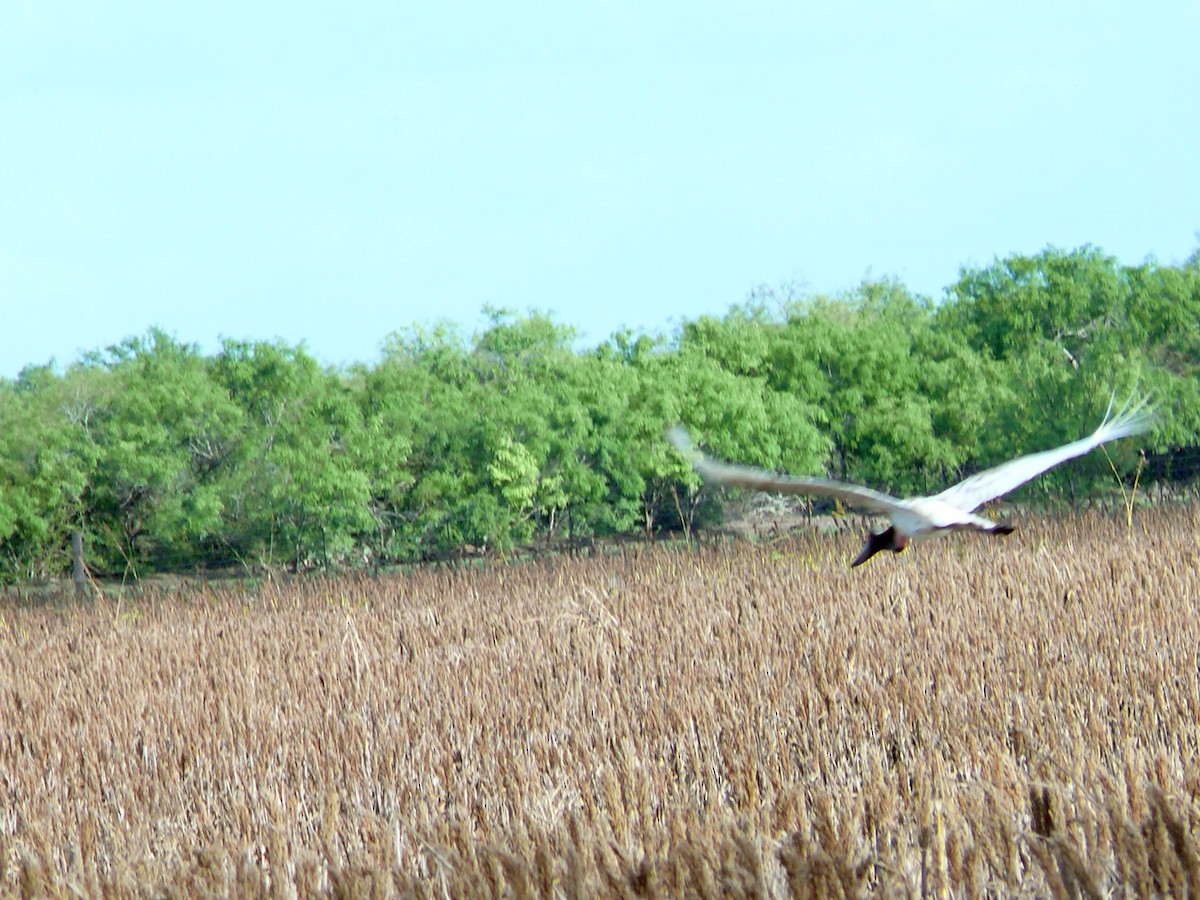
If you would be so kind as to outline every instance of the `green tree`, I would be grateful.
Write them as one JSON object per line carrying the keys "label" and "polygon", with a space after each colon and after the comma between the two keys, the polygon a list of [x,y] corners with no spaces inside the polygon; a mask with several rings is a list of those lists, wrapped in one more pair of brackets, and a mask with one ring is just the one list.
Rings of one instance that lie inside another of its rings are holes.
{"label": "green tree", "polygon": [[977,386],[983,377],[965,344],[942,339],[932,328],[932,304],[914,296],[894,281],[865,282],[852,292],[836,298],[819,297],[789,305],[787,321],[773,331],[770,369],[775,389],[803,398],[821,412],[832,447],[828,469],[833,477],[864,483],[903,495],[926,491],[963,465],[962,450],[942,428],[963,411],[948,412],[949,405],[967,395],[978,396]]}
{"label": "green tree", "polygon": [[[1154,264],[1126,269],[1091,246],[1070,252],[1048,249],[1033,257],[1016,255],[979,270],[965,270],[938,314],[938,327],[1000,364],[996,392],[1006,398],[992,417],[988,444],[979,455],[979,464],[1058,445],[1095,429],[1115,391],[1118,402],[1134,391],[1156,389],[1166,412],[1163,421],[1186,422],[1181,403],[1195,410],[1195,387],[1164,369],[1166,358],[1177,364],[1190,353],[1185,343],[1176,357],[1165,335],[1182,333],[1176,326],[1195,319],[1196,302],[1188,304],[1189,287],[1179,271],[1169,275]],[[1024,496],[1064,493],[1073,498],[1112,484],[1111,468],[1102,455],[1094,455],[1049,473],[1024,490]],[[1132,452],[1126,443],[1112,451],[1119,456]],[[1162,441],[1159,435],[1142,442]]]}
{"label": "green tree", "polygon": [[236,453],[238,459],[223,481],[227,505],[225,543],[241,560],[273,565],[284,563],[296,569],[350,562],[364,534],[372,533],[376,524],[371,513],[370,465],[379,465],[368,450],[374,436],[364,420],[351,379],[324,369],[302,348],[279,343],[225,340],[213,364],[213,377],[241,411],[244,423]]}
{"label": "green tree", "polygon": [[[803,397],[775,389],[764,371],[767,346],[753,337],[755,330],[769,327],[766,322],[752,321],[736,310],[726,322],[707,318],[699,328],[682,328],[677,347],[669,352],[638,355],[634,361],[643,386],[644,419],[658,426],[652,443],[647,449],[647,486],[643,507],[647,530],[672,507],[685,528],[690,528],[706,494],[682,458],[665,447],[664,428],[677,420],[687,424],[696,440],[716,455],[765,467],[803,473],[821,470],[830,446],[817,424],[824,420],[823,412]],[[737,347],[746,343],[762,349],[743,354]],[[688,486],[686,495],[677,491],[680,484]],[[741,372],[744,367],[760,375]]]}
{"label": "green tree", "polygon": [[0,381],[0,577],[8,579],[40,579],[63,573],[69,565],[68,534],[83,525],[83,500],[94,463],[94,446],[79,423],[71,419],[78,410],[78,394],[84,389],[78,372],[59,378],[49,367],[25,368],[15,382]]}
{"label": "green tree", "polygon": [[151,330],[145,338],[132,338],[87,358],[78,378],[89,390],[79,392],[69,418],[81,429],[92,446],[92,464],[85,495],[85,527],[94,560],[109,568],[119,566],[135,573],[147,560],[162,568],[174,568],[197,561],[204,543],[220,532],[224,506],[219,476],[241,427],[241,413],[210,375],[210,364],[194,346],[180,344],[160,330]]}
{"label": "green tree", "polygon": [[1023,356],[1039,343],[1054,349],[1071,366],[1077,368],[1086,356],[1091,343],[1108,330],[1120,329],[1127,323],[1129,286],[1115,260],[1090,246],[1070,252],[1049,248],[1034,256],[1012,255],[985,268],[964,270],[949,291],[949,299],[940,318],[944,326],[960,331],[970,344],[999,360]]}

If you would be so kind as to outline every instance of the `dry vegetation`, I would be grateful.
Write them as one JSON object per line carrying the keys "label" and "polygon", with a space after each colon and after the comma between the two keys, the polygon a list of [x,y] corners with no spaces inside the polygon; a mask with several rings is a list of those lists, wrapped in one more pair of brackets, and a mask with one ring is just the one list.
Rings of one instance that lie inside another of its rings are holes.
{"label": "dry vegetation", "polygon": [[658,546],[621,555],[481,571],[424,571],[394,578],[310,581],[245,593],[226,589],[53,607],[0,605],[0,887],[25,894],[549,896],[643,895],[1128,895],[1200,893],[1200,822],[1197,509],[1142,512],[1132,526],[1102,517],[1026,521],[1012,538],[957,537],[848,571],[860,535],[808,536],[769,546],[726,542],[694,553]]}

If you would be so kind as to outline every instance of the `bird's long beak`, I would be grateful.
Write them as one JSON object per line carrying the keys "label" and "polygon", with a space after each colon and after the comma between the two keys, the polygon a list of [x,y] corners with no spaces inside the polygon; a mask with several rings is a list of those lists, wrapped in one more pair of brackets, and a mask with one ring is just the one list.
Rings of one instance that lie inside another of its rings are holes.
{"label": "bird's long beak", "polygon": [[887,549],[892,549],[894,540],[894,526],[881,533],[869,533],[866,543],[857,558],[851,564],[851,568],[856,567],[864,563],[880,551]]}

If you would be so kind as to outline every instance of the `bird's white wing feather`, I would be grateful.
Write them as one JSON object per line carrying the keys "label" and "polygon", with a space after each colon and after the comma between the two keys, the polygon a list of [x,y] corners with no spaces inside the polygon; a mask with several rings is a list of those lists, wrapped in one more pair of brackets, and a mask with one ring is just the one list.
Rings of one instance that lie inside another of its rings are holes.
{"label": "bird's white wing feather", "polygon": [[989,501],[1004,495],[1048,470],[1070,459],[1084,455],[1104,443],[1147,431],[1154,425],[1154,409],[1149,405],[1151,397],[1147,396],[1135,403],[1131,400],[1113,417],[1111,404],[1104,420],[1094,433],[1071,443],[1049,450],[1021,457],[974,475],[951,487],[934,498],[964,511],[969,512]]}
{"label": "bird's white wing feather", "polygon": [[897,498],[867,488],[822,478],[781,475],[757,468],[723,463],[707,457],[695,448],[685,429],[677,424],[667,432],[668,440],[685,456],[695,469],[707,482],[724,486],[738,486],[760,491],[812,495],[837,499],[849,506],[889,516],[904,508]]}

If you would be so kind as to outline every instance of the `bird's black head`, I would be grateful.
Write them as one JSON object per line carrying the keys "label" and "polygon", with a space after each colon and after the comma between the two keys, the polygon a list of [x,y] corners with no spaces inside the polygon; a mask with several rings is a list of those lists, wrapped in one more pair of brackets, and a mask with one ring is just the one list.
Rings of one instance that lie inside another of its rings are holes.
{"label": "bird's black head", "polygon": [[856,567],[864,563],[880,551],[887,550],[897,553],[902,552],[908,542],[898,538],[895,527],[891,526],[881,533],[869,533],[866,543],[857,558],[852,562],[851,567]]}

